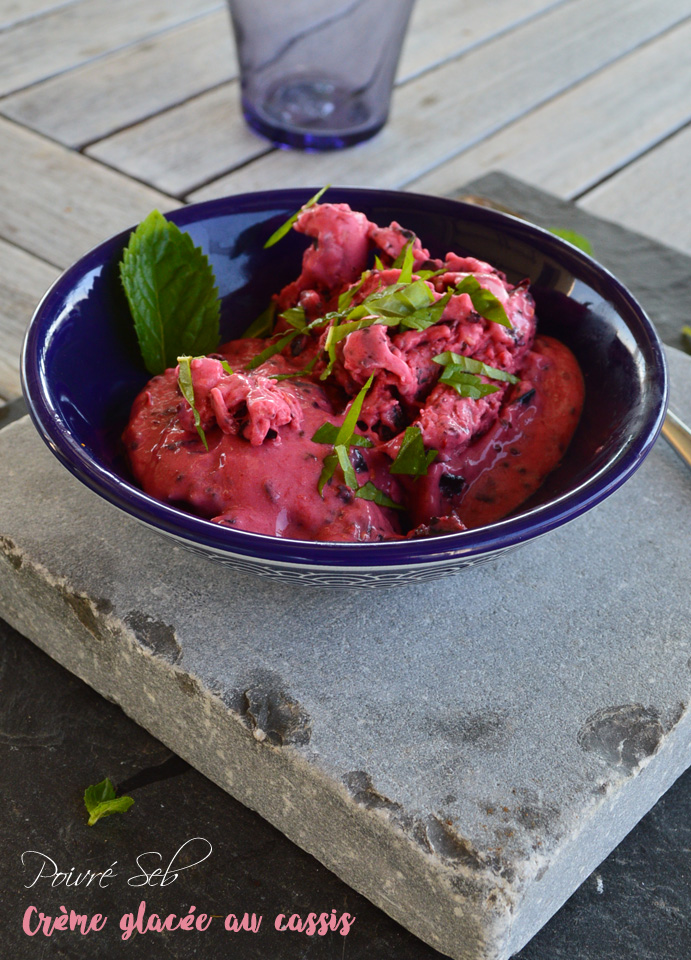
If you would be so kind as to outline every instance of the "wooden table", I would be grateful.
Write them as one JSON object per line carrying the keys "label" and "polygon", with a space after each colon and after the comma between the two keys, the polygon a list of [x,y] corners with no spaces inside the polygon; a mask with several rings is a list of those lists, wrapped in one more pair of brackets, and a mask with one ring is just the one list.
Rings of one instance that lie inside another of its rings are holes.
{"label": "wooden table", "polygon": [[688,0],[469,0],[418,0],[399,67],[389,124],[371,141],[340,153],[306,154],[275,149],[246,128],[240,111],[237,62],[225,3],[213,0],[0,0],[0,402],[20,395],[18,359],[23,331],[39,298],[58,273],[92,245],[141,219],[154,207],[167,211],[183,203],[254,189],[334,183],[448,193],[488,170],[500,170],[691,254],[691,125],[691,10]]}

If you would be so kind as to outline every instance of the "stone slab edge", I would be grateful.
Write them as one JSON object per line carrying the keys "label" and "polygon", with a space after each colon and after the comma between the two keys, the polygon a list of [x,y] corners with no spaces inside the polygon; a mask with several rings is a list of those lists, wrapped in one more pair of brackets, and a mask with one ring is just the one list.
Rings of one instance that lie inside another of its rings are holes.
{"label": "stone slab edge", "polygon": [[[108,699],[119,704],[128,715],[226,791],[257,812],[422,940],[458,960],[505,960],[525,944],[682,773],[691,758],[691,715],[686,710],[662,741],[656,753],[592,804],[580,827],[561,848],[541,858],[537,853],[523,877],[502,876],[481,860],[454,831],[433,817],[418,823],[369,786],[351,791],[308,764],[296,747],[269,744],[261,729],[233,710],[194,676],[142,644],[130,627],[110,612],[108,603],[77,591],[65,577],[57,576],[7,538],[0,538],[0,598],[5,619],[34,643]],[[10,443],[12,430],[34,430],[28,419],[6,427],[2,438]]]}

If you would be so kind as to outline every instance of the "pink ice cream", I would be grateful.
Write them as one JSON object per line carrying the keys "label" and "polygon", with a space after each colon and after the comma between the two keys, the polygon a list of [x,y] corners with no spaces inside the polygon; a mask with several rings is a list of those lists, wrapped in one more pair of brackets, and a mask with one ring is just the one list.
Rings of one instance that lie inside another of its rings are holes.
{"label": "pink ice cream", "polygon": [[[557,340],[536,336],[536,316],[527,283],[513,285],[488,263],[450,253],[442,260],[433,260],[417,238],[396,223],[381,228],[344,204],[319,204],[303,210],[294,227],[314,240],[305,252],[300,276],[274,297],[280,319],[269,340],[243,339],[221,345],[215,355],[190,361],[195,406],[206,445],[198,432],[193,410],[179,389],[177,368],[153,378],[136,399],[123,440],[134,476],[148,494],[219,523],[268,535],[315,540],[374,541],[441,534],[492,523],[519,507],[558,465],[578,423],[583,401],[583,380],[573,354]],[[376,296],[403,289],[432,306],[445,296],[439,316],[415,327],[376,316]],[[463,396],[440,376],[444,368],[438,357],[452,353],[484,364],[478,381],[496,388],[481,397]],[[470,276],[503,307],[509,326],[479,314],[469,292],[447,294]],[[433,456],[425,471],[399,472],[402,445],[411,434],[417,434],[419,454]],[[260,364],[254,358],[294,329],[280,314],[297,306],[304,310],[304,327],[280,350]],[[353,404],[361,403],[354,434],[339,443],[351,466],[338,459],[335,438]],[[413,276],[402,278],[399,263],[409,248]],[[492,379],[487,368],[510,375],[508,380]],[[361,304],[355,323],[345,314]],[[349,304],[334,316],[346,291]]]}

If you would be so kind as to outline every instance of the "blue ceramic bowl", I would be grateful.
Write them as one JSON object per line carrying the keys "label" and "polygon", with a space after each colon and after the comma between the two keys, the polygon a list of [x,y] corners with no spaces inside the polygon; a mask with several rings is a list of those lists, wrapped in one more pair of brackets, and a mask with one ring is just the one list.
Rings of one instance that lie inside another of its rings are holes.
{"label": "blue ceramic bowl", "polygon": [[[314,584],[371,586],[436,578],[493,558],[582,514],[607,497],[634,473],[650,450],[662,425],[667,395],[666,369],[659,340],[639,304],[611,274],[575,247],[526,222],[483,207],[410,193],[331,188],[327,200],[347,203],[382,225],[395,219],[416,232],[434,257],[450,251],[474,255],[504,270],[512,282],[530,277],[542,332],[557,336],[574,350],[586,378],[586,401],[582,420],[562,465],[516,514],[488,527],[426,539],[377,543],[323,543],[283,539],[222,527],[149,497],[131,481],[119,442],[134,397],[147,381],[118,274],[118,264],[130,231],[107,240],[66,271],[46,294],[30,323],[23,354],[24,389],[34,423],[54,454],[87,486],[132,516],[197,553],[218,562],[269,577]],[[262,245],[271,232],[316,191],[307,188],[240,195],[182,208],[169,215],[209,255],[222,297],[222,339],[238,336],[264,307],[268,296],[298,275],[305,238],[292,233],[267,252]]]}

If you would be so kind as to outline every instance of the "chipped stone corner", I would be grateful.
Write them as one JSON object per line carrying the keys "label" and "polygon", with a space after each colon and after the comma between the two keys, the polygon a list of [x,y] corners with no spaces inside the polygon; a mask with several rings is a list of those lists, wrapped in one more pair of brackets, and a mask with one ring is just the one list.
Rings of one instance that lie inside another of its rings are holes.
{"label": "chipped stone corner", "polygon": [[628,703],[600,709],[587,718],[578,732],[577,741],[582,750],[593,754],[610,768],[626,776],[632,775],[658,751],[665,734],[665,728],[658,709],[637,703]]}
{"label": "chipped stone corner", "polygon": [[227,700],[228,704],[235,711],[242,722],[258,742],[278,747],[290,746],[305,746],[309,743],[312,733],[312,723],[308,712],[285,690],[283,679],[277,674],[270,671],[260,671],[253,674],[246,683],[236,689]]}
{"label": "chipped stone corner", "polygon": [[494,853],[481,851],[459,833],[452,821],[439,814],[416,816],[406,811],[402,805],[375,787],[370,774],[362,769],[344,775],[342,782],[350,802],[384,820],[409,848],[412,858],[427,861],[423,871],[438,878],[454,906],[452,911],[461,924],[482,927],[494,946],[486,952],[468,955],[494,957],[503,956],[501,944],[506,942],[512,918],[519,905],[521,881]]}

